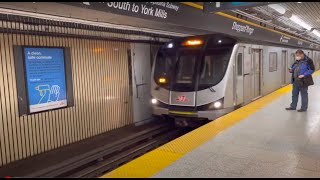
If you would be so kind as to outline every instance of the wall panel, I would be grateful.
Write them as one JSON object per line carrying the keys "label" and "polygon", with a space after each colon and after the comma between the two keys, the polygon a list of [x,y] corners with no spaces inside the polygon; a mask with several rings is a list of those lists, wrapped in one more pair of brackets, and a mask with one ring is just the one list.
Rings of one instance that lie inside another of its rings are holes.
{"label": "wall panel", "polygon": [[[38,34],[31,35],[23,34],[14,34],[9,32],[0,32],[0,166],[4,165],[14,161],[44,152],[90,137],[133,123],[128,71],[128,54],[127,52],[130,47],[128,42],[86,39],[58,36],[46,36]],[[71,47],[72,72],[66,73],[72,73],[74,94],[74,107],[56,110],[25,116],[19,117],[18,112],[16,85],[13,52],[13,45],[29,45],[60,46]],[[19,28],[23,29],[28,27],[28,25],[15,24],[12,28]],[[82,33],[83,30],[72,30],[73,33]],[[68,30],[62,28],[54,30],[65,32]],[[11,27],[7,23],[1,27]],[[41,25],[38,30],[43,28]]]}

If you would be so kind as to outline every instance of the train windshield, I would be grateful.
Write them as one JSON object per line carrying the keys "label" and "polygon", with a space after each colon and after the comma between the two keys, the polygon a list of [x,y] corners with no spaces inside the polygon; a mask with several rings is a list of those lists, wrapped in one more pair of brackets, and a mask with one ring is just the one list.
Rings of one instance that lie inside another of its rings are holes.
{"label": "train windshield", "polygon": [[222,79],[224,75],[228,65],[232,49],[233,48],[219,48],[217,49],[208,49],[204,54],[203,64],[202,65],[199,79],[198,90],[202,90],[213,86],[219,83]]}
{"label": "train windshield", "polygon": [[217,36],[213,36],[207,43],[205,48],[188,48],[184,47],[168,48],[163,48],[158,52],[154,69],[154,81],[160,86],[169,90],[174,91],[186,92],[203,90],[214,86],[220,82],[224,77],[235,42],[233,39]]}
{"label": "train windshield", "polygon": [[[197,60],[199,56],[199,50],[180,50],[179,52],[171,53],[167,51],[160,51],[157,56],[155,64],[154,75],[155,82],[162,87],[176,91],[195,91],[195,83]],[[165,78],[168,83],[159,83],[159,79]]]}
{"label": "train windshield", "polygon": [[195,83],[197,62],[199,55],[199,51],[195,50],[189,51],[185,50],[187,51],[180,51],[178,55],[178,60],[174,69],[175,72],[173,74],[174,80],[171,85],[171,89],[175,91],[195,91]]}
{"label": "train windshield", "polygon": [[[170,78],[172,73],[173,67],[174,69],[176,59],[175,52],[173,52],[159,51],[159,52],[156,59],[154,71],[154,79],[157,84],[167,89],[169,89],[169,83],[171,79]],[[166,79],[166,83],[163,83],[159,84],[159,79],[162,79],[160,78],[164,78]]]}

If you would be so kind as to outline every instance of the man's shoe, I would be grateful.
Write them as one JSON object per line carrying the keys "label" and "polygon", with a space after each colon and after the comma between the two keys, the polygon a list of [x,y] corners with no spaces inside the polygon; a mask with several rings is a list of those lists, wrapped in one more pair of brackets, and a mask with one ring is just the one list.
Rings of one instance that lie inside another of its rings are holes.
{"label": "man's shoe", "polygon": [[304,112],[308,110],[300,109],[299,108],[298,112]]}
{"label": "man's shoe", "polygon": [[284,108],[287,110],[297,110],[294,108],[288,107],[290,108]]}

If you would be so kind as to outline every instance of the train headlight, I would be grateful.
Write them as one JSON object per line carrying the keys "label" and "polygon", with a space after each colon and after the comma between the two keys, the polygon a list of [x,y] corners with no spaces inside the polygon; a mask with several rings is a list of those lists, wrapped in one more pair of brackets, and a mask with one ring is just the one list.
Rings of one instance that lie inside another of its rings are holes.
{"label": "train headlight", "polygon": [[162,84],[165,84],[167,82],[166,78],[162,77],[160,78],[159,78],[158,82]]}
{"label": "train headlight", "polygon": [[158,101],[157,99],[153,98],[152,97],[151,102],[152,104],[156,104]]}
{"label": "train headlight", "polygon": [[218,101],[214,103],[214,107],[216,108],[220,108],[222,105],[223,104],[219,101]]}
{"label": "train headlight", "polygon": [[167,46],[167,48],[173,48],[173,43],[169,43]]}

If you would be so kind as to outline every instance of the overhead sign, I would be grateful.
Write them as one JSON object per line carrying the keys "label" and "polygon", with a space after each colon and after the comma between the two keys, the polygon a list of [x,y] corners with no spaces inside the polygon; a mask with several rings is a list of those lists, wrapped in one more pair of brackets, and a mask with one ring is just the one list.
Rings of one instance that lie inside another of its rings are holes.
{"label": "overhead sign", "polygon": [[239,24],[235,21],[234,23],[233,21],[232,30],[236,30],[234,31],[239,32],[248,33],[246,34],[250,35],[254,32],[254,28],[252,28],[248,25],[243,25]]}
{"label": "overhead sign", "polygon": [[59,108],[67,106],[67,96],[66,81],[65,70],[64,49],[62,48],[28,47],[24,47],[24,61],[25,63],[27,91],[29,109],[30,113],[38,112],[53,109]]}
{"label": "overhead sign", "polygon": [[[129,3],[111,2],[91,2],[87,3],[79,2],[57,2],[64,4],[98,11],[120,15],[130,18],[135,17],[135,19],[131,19],[137,27],[144,27],[152,29],[158,29],[172,31],[172,27],[176,27],[175,31],[181,30],[188,33],[193,34],[223,33],[235,36],[246,38],[257,41],[261,41],[279,44],[284,44],[296,47],[312,47],[316,48],[316,46],[309,46],[311,42],[301,40],[287,36],[283,38],[282,34],[273,32],[258,25],[249,24],[216,14],[205,14],[201,10],[181,3],[173,2],[133,2]],[[220,7],[223,7],[225,3],[229,3],[230,6],[239,8],[240,7],[246,7],[248,5],[254,5],[259,6],[267,4],[276,3],[278,2],[220,2]],[[115,21],[109,20],[105,22],[121,24],[132,25],[126,18],[120,18]],[[160,16],[155,16],[155,12],[159,11],[161,8],[167,12],[166,16],[158,17]],[[146,6],[150,9],[149,11],[145,10]],[[139,11],[136,12],[137,6],[139,6]]]}
{"label": "overhead sign", "polygon": [[261,6],[267,5],[271,3],[277,3],[275,2],[204,2],[203,9],[204,13],[211,13],[219,11],[235,9],[248,8],[248,7]]}
{"label": "overhead sign", "polygon": [[65,4],[77,4],[82,6],[83,7],[91,9],[98,9],[104,11],[118,13],[116,12],[128,13],[138,17],[149,17],[155,19],[166,19],[171,17],[169,16],[175,16],[176,13],[180,10],[180,6],[181,4],[173,2],[79,2],[62,2]]}
{"label": "overhead sign", "polygon": [[[291,38],[287,36],[283,35],[282,35],[280,39],[280,42],[283,43],[288,43],[289,42]],[[299,40],[298,43],[299,45]]]}

